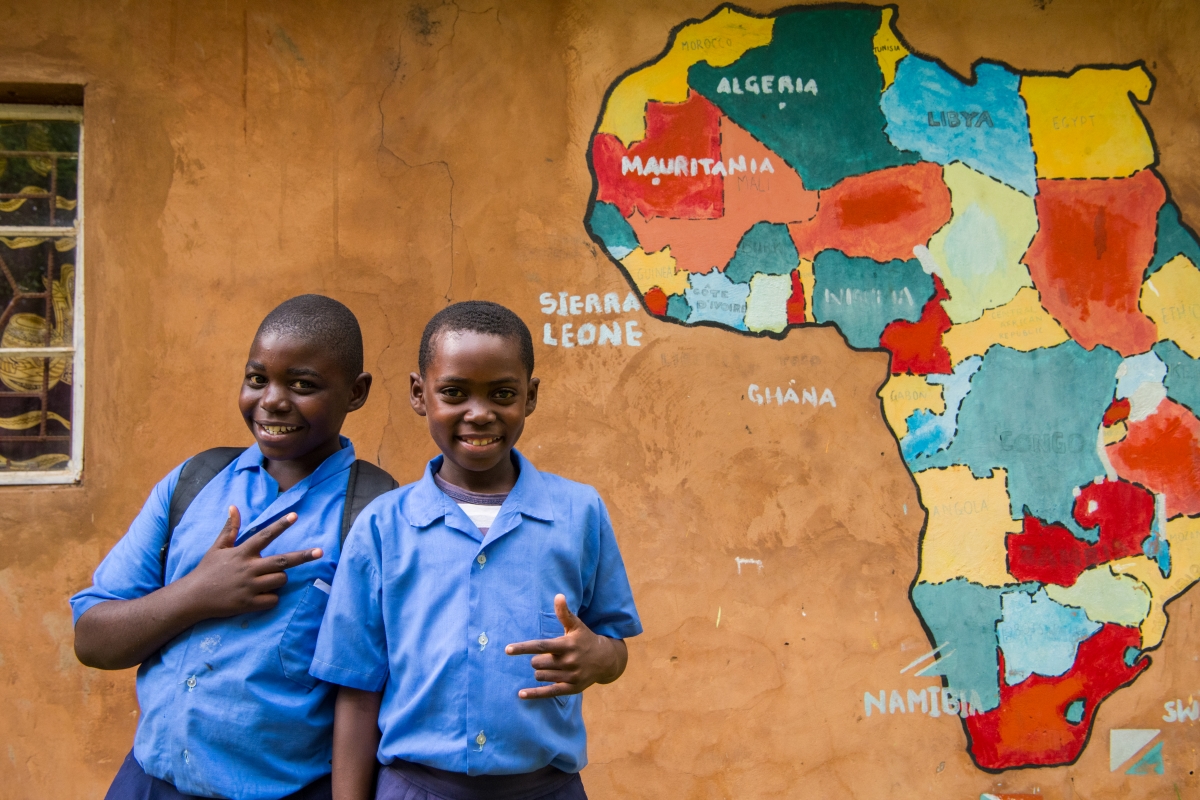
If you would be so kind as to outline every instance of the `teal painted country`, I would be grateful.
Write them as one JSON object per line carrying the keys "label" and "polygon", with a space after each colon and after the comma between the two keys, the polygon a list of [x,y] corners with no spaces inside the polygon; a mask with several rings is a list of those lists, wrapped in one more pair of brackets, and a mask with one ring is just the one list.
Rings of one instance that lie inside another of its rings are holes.
{"label": "teal painted country", "polygon": [[1066,525],[1078,538],[1095,542],[1098,531],[1086,532],[1073,519],[1073,490],[1106,473],[1096,451],[1097,433],[1116,386],[1116,370],[1123,358],[1102,345],[1089,352],[1071,340],[1055,347],[1022,352],[994,344],[985,354],[983,364],[972,380],[958,417],[958,431],[950,446],[928,458],[918,458],[909,463],[913,471],[959,464],[969,466],[975,478],[987,477],[995,467],[1007,469],[1013,519],[1020,519],[1026,510],[1045,522]]}
{"label": "teal painted country", "polygon": [[799,266],[799,255],[786,225],[758,222],[743,237],[725,271],[726,275],[732,282],[749,284],[755,274],[786,275]]}
{"label": "teal painted country", "polygon": [[819,323],[834,322],[852,347],[861,348],[879,348],[881,332],[890,322],[901,319],[913,322],[919,319],[925,302],[935,293],[931,276],[925,273],[916,259],[881,263],[867,258],[849,257],[839,251],[827,250],[818,254],[814,260],[814,292],[813,305],[814,319]]}
{"label": "teal painted country", "polygon": [[[783,13],[776,17],[771,44],[750,50],[728,67],[715,68],[703,61],[690,67],[688,84],[795,169],[808,189],[827,189],[848,176],[916,162],[919,154],[896,149],[884,133],[885,118],[880,107],[883,77],[873,49],[873,39],[881,24],[881,9],[868,6],[812,8]],[[780,79],[786,77],[792,85],[812,86],[815,91],[780,91]]]}

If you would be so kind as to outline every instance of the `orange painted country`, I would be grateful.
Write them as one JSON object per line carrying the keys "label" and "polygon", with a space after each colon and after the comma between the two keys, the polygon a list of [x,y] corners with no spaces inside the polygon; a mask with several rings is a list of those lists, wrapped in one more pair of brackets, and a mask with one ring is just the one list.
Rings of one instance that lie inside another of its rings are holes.
{"label": "orange painted country", "polygon": [[1156,493],[1165,494],[1168,519],[1181,514],[1192,516],[1200,513],[1200,420],[1185,407],[1165,398],[1153,414],[1143,420],[1128,423],[1128,434],[1121,440],[1106,447],[1108,456],[1118,474],[1127,480],[1141,484]]}
{"label": "orange painted country", "polygon": [[807,222],[789,226],[792,236],[801,257],[811,259],[821,250],[834,249],[852,257],[866,257],[879,262],[913,259],[915,245],[926,245],[935,232],[948,222],[951,216],[951,200],[949,190],[942,179],[942,166],[932,163],[920,162],[850,177],[820,193],[820,209],[814,218]]}
{"label": "orange painted country", "polygon": [[[726,166],[731,159],[737,164],[745,163],[746,171],[738,171],[724,178],[724,215],[718,219],[649,218],[636,214],[629,220],[645,252],[656,252],[669,245],[679,269],[702,274],[715,269],[723,270],[733,256],[744,234],[757,222],[790,223],[809,219],[817,212],[818,194],[805,189],[799,175],[778,157],[746,131],[723,116],[720,120],[721,156]],[[750,173],[750,161],[755,163],[755,171]],[[763,171],[764,160],[771,171]]]}

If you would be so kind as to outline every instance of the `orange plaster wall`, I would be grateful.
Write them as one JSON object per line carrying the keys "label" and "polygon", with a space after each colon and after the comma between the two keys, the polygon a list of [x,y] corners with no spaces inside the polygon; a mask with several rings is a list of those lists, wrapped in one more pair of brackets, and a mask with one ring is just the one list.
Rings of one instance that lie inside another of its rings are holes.
{"label": "orange plaster wall", "polygon": [[[0,4],[0,82],[85,83],[87,406],[85,480],[76,487],[0,489],[0,795],[13,798],[100,798],[132,740],[137,715],[133,673],[91,671],[75,662],[67,600],[121,535],[156,479],[200,448],[249,442],[233,404],[246,348],[263,313],[290,295],[317,290],[349,303],[362,320],[376,392],[347,427],[360,452],[409,482],[434,450],[405,397],[418,334],[429,315],[450,300],[491,298],[514,307],[541,336],[540,293],[628,292],[617,269],[589,240],[582,223],[591,184],[584,153],[606,89],[622,72],[659,54],[671,26],[713,10],[706,2],[401,2],[63,0]],[[644,331],[640,348],[537,348],[544,396],[522,447],[543,468],[595,484],[609,503],[646,627],[621,682],[589,691],[587,706],[592,762],[583,775],[593,798],[976,797],[983,791],[1041,792],[1047,798],[1167,797],[1172,780],[1183,797],[1197,792],[1196,730],[1175,732],[1166,779],[1141,780],[1108,773],[1106,734],[1109,727],[1161,727],[1162,702],[1200,689],[1195,595],[1171,605],[1172,623],[1149,675],[1104,704],[1092,743],[1074,767],[988,775],[971,766],[958,723],[919,717],[862,718],[862,692],[903,686],[898,669],[929,646],[907,599],[922,521],[915,491],[874,397],[888,366],[883,354],[853,354],[832,329],[794,331],[782,342],[661,324],[640,311],[621,314]],[[1187,221],[1200,222],[1200,6],[1189,2],[1018,0],[991,2],[900,2],[899,26],[912,45],[963,72],[981,55],[1031,70],[1147,60],[1158,81],[1148,117],[1161,150],[1161,169]],[[835,393],[837,408],[753,406],[742,399],[747,384],[786,385],[791,380]],[[736,570],[736,558],[759,559],[765,567]]]}

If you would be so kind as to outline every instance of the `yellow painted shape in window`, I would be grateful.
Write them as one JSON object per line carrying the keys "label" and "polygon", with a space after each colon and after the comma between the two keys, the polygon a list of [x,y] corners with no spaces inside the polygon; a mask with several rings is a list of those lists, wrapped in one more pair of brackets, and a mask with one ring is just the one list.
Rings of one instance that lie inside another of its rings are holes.
{"label": "yellow painted shape in window", "polygon": [[1148,616],[1151,605],[1151,594],[1148,587],[1132,575],[1114,573],[1107,564],[1086,569],[1070,588],[1047,583],[1044,588],[1050,598],[1064,605],[1082,608],[1092,621],[1103,623],[1109,622],[1128,627],[1139,627]]}
{"label": "yellow painted shape in window", "polygon": [[943,336],[943,344],[950,353],[953,365],[973,355],[981,355],[994,344],[1001,344],[1013,349],[1025,352],[1044,347],[1052,347],[1068,340],[1068,335],[1046,310],[1041,306],[1039,293],[1034,288],[1026,287],[1019,290],[1012,300],[1003,306],[985,311],[978,320],[954,326]]}
{"label": "yellow painted shape in window", "polygon": [[1200,358],[1200,270],[1185,256],[1181,254],[1169,261],[1143,283],[1139,300],[1139,308],[1156,324],[1159,338],[1163,340],[1171,340],[1192,358]]}
{"label": "yellow painted shape in window", "polygon": [[1152,139],[1129,94],[1142,104],[1149,101],[1153,80],[1142,66],[1127,68],[1083,68],[1068,77],[1024,77],[1019,90],[1026,103],[1039,178],[1096,178],[1127,177],[1151,165],[1155,159]]}
{"label": "yellow painted shape in window", "polygon": [[905,374],[892,376],[881,388],[878,394],[882,401],[885,417],[898,440],[908,434],[906,420],[917,409],[926,409],[935,414],[945,413],[945,405],[942,385],[928,383],[923,376]]}
{"label": "yellow painted shape in window", "polygon": [[10,249],[19,249],[36,246],[46,241],[46,238],[19,236],[17,237],[0,237],[0,243],[2,243]]}
{"label": "yellow painted shape in window", "polygon": [[882,12],[882,19],[880,27],[873,39],[873,49],[884,79],[883,86],[885,90],[894,82],[897,63],[908,55],[908,51],[900,42],[892,28],[894,9],[886,6]]}
{"label": "yellow painted shape in window", "polygon": [[999,307],[1009,302],[1022,287],[1033,287],[1029,269],[1020,262],[1039,228],[1034,199],[959,162],[954,162],[943,168],[943,178],[951,193],[952,219],[930,239],[929,249],[935,261],[943,269],[942,278],[951,298],[942,305],[953,323],[960,324],[978,319],[985,309]]}
{"label": "yellow painted shape in window", "polygon": [[641,295],[645,295],[651,288],[658,287],[668,296],[684,293],[688,286],[688,272],[677,270],[675,261],[668,246],[659,251],[647,254],[639,246],[620,261],[634,281]]}
{"label": "yellow painted shape in window", "polygon": [[0,470],[19,471],[47,470],[57,468],[71,459],[67,454],[43,454],[27,460],[9,460],[0,455]]}
{"label": "yellow painted shape in window", "polygon": [[815,324],[816,322],[813,308],[815,293],[815,275],[813,261],[806,259],[800,258],[798,269],[805,300],[805,322]]}
{"label": "yellow painted shape in window", "polygon": [[687,75],[689,66],[703,61],[715,67],[728,66],[750,49],[771,43],[774,18],[756,18],[727,9],[723,9],[710,18],[681,29],[676,36],[669,52],[656,62],[628,76],[615,88],[606,105],[599,132],[615,135],[627,146],[644,138],[646,104],[650,100],[673,103],[685,102],[688,94]]}
{"label": "yellow painted shape in window", "polygon": [[[41,424],[41,411],[31,411],[12,417],[0,417],[0,429],[11,430],[26,430]],[[47,412],[47,419],[58,422],[69,430],[71,422],[55,412]]]}
{"label": "yellow painted shape in window", "polygon": [[1167,623],[1166,604],[1185,590],[1200,578],[1200,518],[1178,517],[1167,522],[1166,538],[1170,545],[1171,565],[1170,577],[1163,578],[1157,563],[1144,556],[1140,556],[1109,562],[1113,572],[1132,576],[1147,586],[1151,594],[1151,604],[1149,613],[1141,626],[1142,650],[1150,649],[1161,643]]}
{"label": "yellow painted shape in window", "polygon": [[921,569],[918,581],[938,584],[959,577],[986,586],[1002,586],[1018,582],[1007,570],[1005,535],[1021,531],[1021,523],[1012,519],[1005,470],[994,467],[990,477],[975,479],[969,467],[958,465],[942,469],[931,469],[915,473],[914,477],[920,487],[922,502],[927,511],[926,529],[921,542]]}

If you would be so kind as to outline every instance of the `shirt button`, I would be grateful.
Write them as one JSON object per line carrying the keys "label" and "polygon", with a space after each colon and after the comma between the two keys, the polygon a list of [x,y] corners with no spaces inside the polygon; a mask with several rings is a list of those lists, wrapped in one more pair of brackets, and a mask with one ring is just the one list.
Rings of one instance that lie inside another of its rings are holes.
{"label": "shirt button", "polygon": [[182,751],[182,756],[185,763],[190,763],[190,752],[186,749]]}
{"label": "shirt button", "polygon": [[475,738],[475,742],[481,749],[486,742],[487,738],[484,732],[481,730]]}
{"label": "shirt button", "polygon": [[481,649],[487,645],[489,640],[485,632],[481,632],[477,638],[477,641],[481,648]]}
{"label": "shirt button", "polygon": [[487,559],[486,554],[481,553],[477,556],[476,560],[479,565],[482,566],[486,563]]}
{"label": "shirt button", "polygon": [[189,689],[194,689],[197,684],[194,674],[187,679],[186,684]]}

